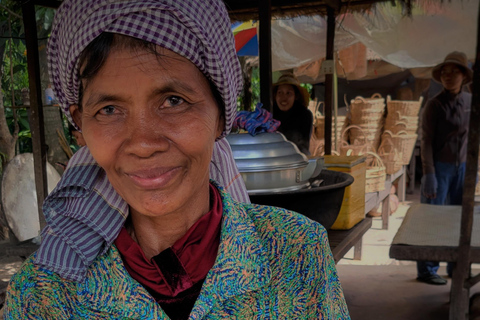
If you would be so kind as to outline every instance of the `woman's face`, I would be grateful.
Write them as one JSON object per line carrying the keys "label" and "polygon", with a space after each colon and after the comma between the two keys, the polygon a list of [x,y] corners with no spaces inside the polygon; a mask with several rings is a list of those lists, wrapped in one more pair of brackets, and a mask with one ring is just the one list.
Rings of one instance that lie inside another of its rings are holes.
{"label": "woman's face", "polygon": [[83,85],[82,111],[75,105],[71,106],[70,110],[77,124],[81,127],[85,141],[94,158],[105,171],[110,182],[118,193],[130,204],[131,212],[153,217],[158,217],[179,212],[193,212],[199,208],[199,204],[209,200],[209,167],[215,139],[223,132],[224,123],[208,82],[204,75],[187,59],[166,49],[159,48],[161,57],[145,51],[133,52],[128,49],[117,49],[112,51],[98,74]]}
{"label": "woman's face", "polygon": [[461,90],[463,83],[465,79],[465,75],[461,69],[453,63],[447,63],[442,67],[440,76],[441,82],[444,88],[448,91],[453,93],[457,93]]}
{"label": "woman's face", "polygon": [[294,85],[284,84],[283,84],[278,86],[275,97],[277,105],[278,105],[279,109],[283,111],[287,111],[293,107],[295,100],[295,90],[293,86]]}

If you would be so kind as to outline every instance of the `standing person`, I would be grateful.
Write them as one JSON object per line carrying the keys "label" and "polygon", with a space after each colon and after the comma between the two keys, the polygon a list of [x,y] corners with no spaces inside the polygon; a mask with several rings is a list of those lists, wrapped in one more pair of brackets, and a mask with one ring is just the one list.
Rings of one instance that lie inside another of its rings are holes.
{"label": "standing person", "polygon": [[287,73],[282,75],[273,86],[274,103],[273,106],[273,117],[281,122],[278,131],[285,135],[286,139],[294,143],[302,153],[309,155],[310,138],[312,133],[313,125],[313,115],[308,109],[309,97],[308,91],[304,88],[300,86],[298,79],[291,73]]}
{"label": "standing person", "polygon": [[[472,82],[473,72],[469,67],[466,55],[456,51],[447,55],[444,61],[432,69],[432,78],[443,85],[443,90],[427,102],[422,118],[422,129],[421,156],[423,168],[423,174],[421,186],[421,202],[436,205],[462,205],[462,200],[465,171],[468,129],[472,95],[462,90],[463,86]],[[437,274],[439,262],[417,261],[418,280],[429,284],[440,285],[445,285],[448,281]],[[453,263],[447,263],[447,275],[452,276]]]}
{"label": "standing person", "polygon": [[[350,319],[324,227],[299,214],[283,209],[235,201],[225,188],[209,178],[209,168],[216,141],[222,141],[231,128],[235,116],[237,96],[242,87],[242,77],[226,8],[222,0],[122,0],[64,0],[57,11],[49,43],[50,74],[64,112],[82,132],[87,146],[79,150],[75,167],[69,167],[43,208],[48,226],[43,230],[41,248],[28,258],[10,282],[5,305],[5,319],[35,318],[41,319]],[[92,230],[102,237],[89,237]]]}

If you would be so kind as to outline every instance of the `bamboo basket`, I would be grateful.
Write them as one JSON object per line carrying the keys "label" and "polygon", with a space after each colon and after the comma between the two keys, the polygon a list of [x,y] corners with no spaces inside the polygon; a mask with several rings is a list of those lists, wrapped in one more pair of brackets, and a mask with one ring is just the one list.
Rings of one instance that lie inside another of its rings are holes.
{"label": "bamboo basket", "polygon": [[395,122],[390,122],[387,117],[387,120],[385,124],[385,130],[388,130],[395,134],[399,133],[397,132],[405,131],[410,134],[414,134],[417,132],[418,128],[418,123],[414,124],[410,124],[405,122],[399,122],[401,121]]}
{"label": "bamboo basket", "polygon": [[[343,156],[347,156],[362,155],[369,151],[368,143],[364,132],[361,127],[353,125],[346,127],[343,131],[341,136],[341,140],[339,146],[339,153]],[[350,137],[351,144],[348,142],[345,134],[352,129],[357,129],[361,134],[354,139]]]}
{"label": "bamboo basket", "polygon": [[398,152],[390,138],[385,138],[378,149],[378,154],[381,158],[385,166],[387,174],[393,174],[402,168],[401,159],[402,161],[402,153]]}
{"label": "bamboo basket", "polygon": [[423,99],[423,97],[420,97],[419,101],[409,101],[395,100],[391,100],[391,96],[387,96],[387,112],[392,114],[398,112],[403,116],[417,117],[418,116]]}
{"label": "bamboo basket", "polygon": [[381,158],[375,153],[371,152],[367,152],[367,156],[373,156],[370,159],[370,163],[367,163],[365,192],[367,193],[381,191],[385,189],[386,173],[386,169],[384,164]]}
{"label": "bamboo basket", "polygon": [[405,131],[401,131],[395,134],[386,129],[382,135],[382,139],[390,138],[398,152],[402,152],[402,156],[401,165],[405,165],[409,164],[414,150],[415,145],[418,135],[416,134],[411,134]]}
{"label": "bamboo basket", "polygon": [[398,122],[413,123],[418,124],[419,120],[419,117],[417,116],[408,116],[402,115],[399,111],[395,111],[397,112],[391,113],[389,112],[387,115],[387,120],[394,122]]}
{"label": "bamboo basket", "polygon": [[362,107],[366,108],[371,109],[383,110],[385,105],[385,99],[381,97],[382,96],[378,93],[374,93],[370,98],[366,98],[359,96],[358,95],[355,99],[351,100],[351,104],[352,108]]}

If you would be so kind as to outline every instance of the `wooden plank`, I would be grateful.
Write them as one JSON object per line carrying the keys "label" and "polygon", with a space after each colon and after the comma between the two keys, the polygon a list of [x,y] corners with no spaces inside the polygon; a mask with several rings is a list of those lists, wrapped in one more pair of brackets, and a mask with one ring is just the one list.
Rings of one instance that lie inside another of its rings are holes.
{"label": "wooden plank", "polygon": [[[331,155],[332,151],[332,114],[334,99],[333,95],[334,81],[334,75],[330,73],[325,73],[325,90],[324,113],[325,117],[324,130],[325,130],[324,137],[325,144],[324,149],[325,155]],[[334,62],[334,50],[335,28],[335,11],[332,7],[327,7],[327,27],[326,50],[326,62]]]}
{"label": "wooden plank", "polygon": [[370,228],[372,224],[372,219],[368,217],[349,230],[328,230],[328,235],[330,246],[334,259],[336,263],[343,258],[346,253],[361,240],[363,236]]}
{"label": "wooden plank", "polygon": [[460,233],[460,238],[458,248],[458,255],[453,273],[450,295],[451,304],[450,307],[449,319],[452,320],[468,319],[470,288],[465,285],[470,273],[471,258],[471,241],[473,225],[474,202],[478,164],[480,136],[480,31],[480,8],[478,12],[476,58],[474,66],[472,90],[472,99],[470,111],[469,128],[467,146],[467,154],[464,185],[462,201],[462,211]]}
{"label": "wooden plank", "polygon": [[272,97],[272,67],[271,44],[271,0],[260,0],[259,5],[259,17],[260,15],[259,28],[259,46],[260,90],[260,99],[264,108],[272,113],[273,112]]}
{"label": "wooden plank", "polygon": [[[397,244],[391,246],[389,254],[390,258],[398,260],[417,261],[426,260],[430,261],[449,262],[455,262],[458,257],[458,252],[457,247],[435,246],[419,246],[401,245]],[[471,247],[471,263],[480,263],[480,247]]]}
{"label": "wooden plank", "polygon": [[34,3],[26,2],[22,4],[23,21],[25,28],[28,70],[30,93],[30,106],[31,110],[30,125],[32,138],[34,162],[34,169],[36,189],[39,220],[41,230],[46,224],[42,209],[43,202],[48,193],[47,185],[46,156],[46,150],[42,102],[39,56],[38,47],[37,32]]}

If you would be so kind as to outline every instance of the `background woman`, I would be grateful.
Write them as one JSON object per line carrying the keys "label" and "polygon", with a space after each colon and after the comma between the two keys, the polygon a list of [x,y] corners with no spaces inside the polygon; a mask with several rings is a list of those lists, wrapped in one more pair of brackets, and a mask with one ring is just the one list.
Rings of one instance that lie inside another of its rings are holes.
{"label": "background woman", "polygon": [[[444,90],[428,101],[425,107],[422,117],[422,131],[421,154],[423,173],[421,190],[422,194],[421,202],[436,205],[461,205],[462,201],[465,170],[468,131],[471,103],[471,94],[462,90],[463,86],[472,81],[473,71],[469,68],[466,54],[459,52],[453,52],[448,54],[443,62],[433,68],[432,75],[434,80],[441,83]],[[417,265],[418,273],[418,280],[430,284],[443,285],[448,281],[437,274],[439,266],[438,262],[419,261]],[[452,276],[453,263],[448,263],[447,268],[448,275]]]}
{"label": "background woman", "polygon": [[[319,224],[287,210],[237,202],[217,183],[209,178],[209,167],[216,140],[220,140],[229,132],[235,115],[237,94],[242,87],[240,67],[236,55],[227,12],[221,0],[155,1],[65,0],[57,12],[49,46],[50,71],[60,101],[66,113],[82,131],[87,146],[78,152],[76,171],[69,167],[44,207],[48,226],[43,232],[41,249],[26,261],[9,285],[5,313],[7,319],[30,318],[53,319],[235,319],[271,318],[349,319],[324,228]],[[102,237],[85,237],[93,231]]]}
{"label": "background woman", "polygon": [[306,155],[310,154],[309,150],[310,138],[312,133],[313,123],[313,114],[308,110],[309,96],[308,91],[304,88],[300,86],[298,79],[291,73],[287,73],[282,75],[273,86],[274,99],[273,110],[273,117],[281,122],[278,131],[284,134],[287,139],[296,144],[300,151]]}

